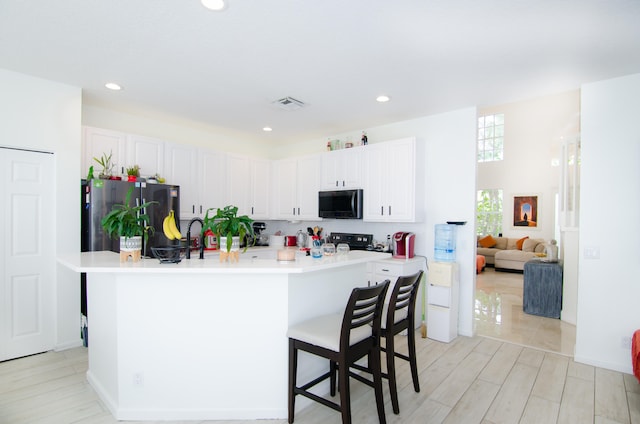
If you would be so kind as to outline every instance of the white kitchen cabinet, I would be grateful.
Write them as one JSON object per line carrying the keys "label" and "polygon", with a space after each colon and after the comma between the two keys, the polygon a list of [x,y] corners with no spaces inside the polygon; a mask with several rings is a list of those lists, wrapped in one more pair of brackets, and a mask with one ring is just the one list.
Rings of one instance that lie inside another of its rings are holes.
{"label": "white kitchen cabinet", "polygon": [[238,207],[238,215],[249,215],[249,209],[250,187],[251,183],[249,158],[246,156],[231,154],[226,154],[227,180],[225,185],[226,193],[226,204]]}
{"label": "white kitchen cabinet", "polygon": [[318,213],[318,193],[320,186],[320,172],[321,168],[319,155],[279,160],[274,163],[274,183],[276,204],[275,209],[275,219],[298,220],[304,219],[319,220]]}
{"label": "white kitchen cabinet", "polygon": [[125,165],[126,153],[126,144],[127,134],[115,131],[91,127],[83,127],[82,148],[82,155],[81,178],[86,178],[88,174],[90,166],[94,166],[94,176],[97,178],[102,171],[102,167],[94,159],[94,157],[100,159],[105,154],[107,155],[112,154],[112,162],[115,166],[113,170],[114,174],[118,176],[122,174],[122,169]]}
{"label": "white kitchen cabinet", "polygon": [[231,154],[227,154],[227,180],[226,187],[227,193],[226,200],[226,204],[237,206],[239,215],[247,215],[254,219],[268,219],[270,216],[269,211],[270,165],[270,161],[239,155]]}
{"label": "white kitchen cabinet", "polygon": [[253,219],[267,219],[271,218],[270,211],[270,197],[272,192],[271,187],[271,160],[252,159],[250,163],[251,181],[250,214]]}
{"label": "white kitchen cabinet", "polygon": [[197,148],[180,144],[170,143],[166,143],[166,150],[165,176],[167,184],[175,184],[180,186],[180,219],[185,220],[200,216],[204,213],[203,207],[200,201],[199,194],[198,169]]}
{"label": "white kitchen cabinet", "polygon": [[354,148],[338,150],[322,154],[322,168],[321,172],[322,178],[321,188],[324,190],[336,190],[345,189],[362,188],[362,148]]}
{"label": "white kitchen cabinet", "polygon": [[226,200],[226,193],[224,189],[224,183],[226,176],[226,153],[210,149],[202,149],[197,149],[196,153],[198,160],[196,183],[198,190],[198,196],[195,203],[197,205],[195,209],[199,217],[204,217],[207,209],[212,208],[223,208],[227,205]]}
{"label": "white kitchen cabinet", "polygon": [[[369,285],[377,284],[387,279],[393,284],[399,277],[413,275],[423,269],[426,273],[426,259],[423,257],[415,257],[407,260],[403,259],[386,259],[367,263],[368,281]],[[421,325],[422,307],[422,298],[425,284],[421,282],[419,287],[418,298],[416,302],[416,321],[417,327]],[[389,296],[392,290],[391,285],[386,295]]]}
{"label": "white kitchen cabinet", "polygon": [[407,138],[399,140],[374,144],[370,144],[364,148],[364,164],[363,177],[365,191],[363,213],[363,220],[374,222],[416,222],[416,166],[415,161],[416,153],[415,138]]}
{"label": "white kitchen cabinet", "polygon": [[148,177],[157,175],[164,176],[165,158],[164,160],[165,148],[165,142],[157,139],[135,135],[127,135],[126,152],[126,161],[123,165],[125,169],[133,166],[138,165],[140,169],[140,177]]}

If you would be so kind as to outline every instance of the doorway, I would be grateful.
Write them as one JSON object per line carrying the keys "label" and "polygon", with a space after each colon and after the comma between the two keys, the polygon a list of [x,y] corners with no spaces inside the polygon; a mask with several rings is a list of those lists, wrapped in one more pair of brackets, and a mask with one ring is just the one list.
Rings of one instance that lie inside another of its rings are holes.
{"label": "doorway", "polygon": [[0,148],[0,168],[3,174],[0,180],[0,260],[2,264],[0,282],[0,360],[1,361],[50,350],[53,346],[54,335],[55,269],[55,201],[54,154],[6,148]]}

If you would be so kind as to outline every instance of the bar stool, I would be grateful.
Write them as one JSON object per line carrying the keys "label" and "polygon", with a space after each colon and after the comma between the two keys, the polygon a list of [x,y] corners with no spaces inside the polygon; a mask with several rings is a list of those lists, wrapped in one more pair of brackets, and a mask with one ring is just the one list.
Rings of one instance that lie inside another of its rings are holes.
{"label": "bar stool", "polygon": [[[399,415],[399,406],[395,366],[395,357],[409,361],[415,393],[420,391],[417,368],[415,345],[415,305],[420,282],[423,275],[423,270],[413,275],[399,277],[387,296],[383,310],[383,316],[381,324],[381,338],[385,340],[385,346],[380,349],[386,353],[387,372],[381,375],[388,379],[393,411]],[[395,351],[394,336],[406,330],[407,332],[407,355]],[[368,367],[355,364],[353,368],[363,371],[372,372]]]}
{"label": "bar stool", "polygon": [[[375,286],[353,289],[343,314],[326,315],[308,320],[290,327],[287,334],[289,341],[289,379],[288,402],[288,423],[294,423],[295,395],[302,395],[340,412],[343,424],[351,424],[349,377],[353,377],[374,389],[379,420],[381,424],[386,423],[382,390],[382,381],[380,357],[380,335],[382,311],[389,279]],[[297,362],[299,349],[329,359],[329,371],[313,380],[299,387],[297,385]],[[339,404],[307,391],[312,387],[330,377],[330,395],[335,397],[336,370],[338,374],[340,397]],[[350,367],[358,360],[367,355],[373,379],[372,381],[350,371]]]}
{"label": "bar stool", "polygon": [[[415,392],[420,392],[418,376],[415,343],[415,305],[420,282],[423,274],[422,270],[411,276],[405,276],[399,277],[391,293],[389,303],[385,306],[381,331],[381,336],[385,341],[385,345],[381,350],[385,351],[387,363],[387,373],[382,376],[388,378],[393,410],[395,414],[399,414],[399,406],[396,381],[395,362],[396,357],[409,362]],[[405,330],[407,331],[407,355],[395,351],[394,336]]]}

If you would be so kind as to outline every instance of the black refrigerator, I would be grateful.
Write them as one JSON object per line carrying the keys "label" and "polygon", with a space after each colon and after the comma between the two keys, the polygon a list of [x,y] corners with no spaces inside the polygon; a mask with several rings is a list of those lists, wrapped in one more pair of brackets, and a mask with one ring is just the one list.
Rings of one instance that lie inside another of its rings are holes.
{"label": "black refrigerator", "polygon": [[[130,200],[132,206],[146,202],[154,201],[159,202],[148,207],[145,211],[149,218],[148,224],[156,229],[143,244],[143,256],[152,257],[151,246],[166,246],[180,243],[176,240],[171,241],[165,237],[162,227],[164,219],[172,209],[175,214],[176,225],[180,228],[179,213],[179,186],[175,185],[158,184],[113,180],[93,179],[95,180],[81,180],[81,252],[109,250],[115,252],[119,252],[119,240],[110,238],[105,234],[101,224],[102,218],[112,209],[113,205],[124,203],[129,188],[133,186],[134,190]],[[81,311],[83,316],[82,335],[86,347],[87,337],[86,275],[82,273],[81,278]]]}

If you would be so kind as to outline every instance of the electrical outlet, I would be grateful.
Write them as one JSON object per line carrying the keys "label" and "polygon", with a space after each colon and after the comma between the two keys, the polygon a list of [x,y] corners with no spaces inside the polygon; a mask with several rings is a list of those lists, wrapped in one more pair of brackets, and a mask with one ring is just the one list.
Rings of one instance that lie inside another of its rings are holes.
{"label": "electrical outlet", "polygon": [[584,248],[584,258],[587,259],[599,259],[600,257],[600,248],[597,246],[590,246]]}
{"label": "electrical outlet", "polygon": [[144,384],[144,377],[143,373],[134,373],[133,376],[133,385],[136,386],[143,386]]}
{"label": "electrical outlet", "polygon": [[621,347],[624,349],[631,349],[632,339],[631,337],[622,337],[621,340]]}

